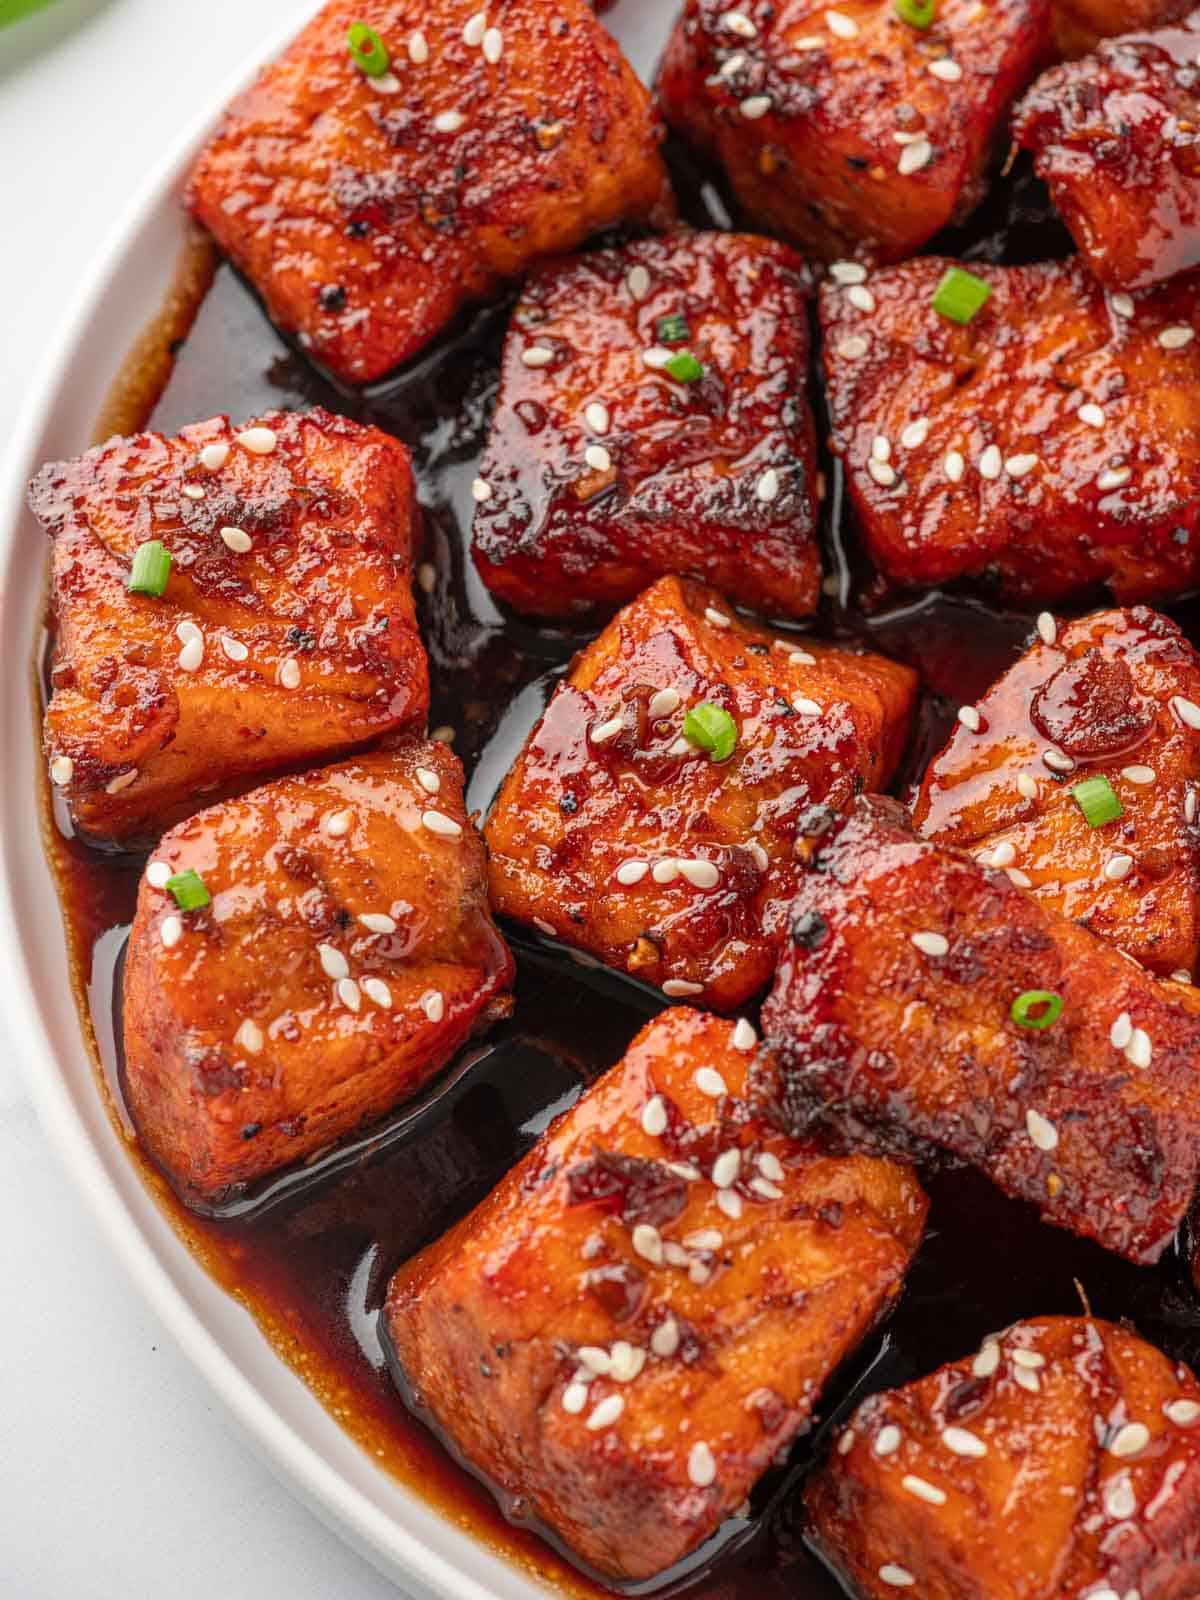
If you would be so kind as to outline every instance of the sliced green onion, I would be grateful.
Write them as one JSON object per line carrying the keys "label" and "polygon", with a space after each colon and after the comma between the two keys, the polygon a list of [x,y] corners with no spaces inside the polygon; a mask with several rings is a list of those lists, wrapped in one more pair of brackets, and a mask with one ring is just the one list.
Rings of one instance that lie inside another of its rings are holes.
{"label": "sliced green onion", "polygon": [[713,762],[723,762],[731,756],[736,746],[738,731],[732,716],[722,708],[709,703],[703,703],[688,710],[685,716],[683,727],[684,736],[693,743],[708,752]]}
{"label": "sliced green onion", "polygon": [[1020,1026],[1039,1030],[1047,1028],[1057,1021],[1063,1010],[1063,1001],[1060,995],[1051,991],[1032,990],[1021,993],[1012,1003],[1010,1013],[1012,1020]]}
{"label": "sliced green onion", "polygon": [[185,912],[206,907],[211,903],[211,896],[202,878],[191,868],[181,873],[176,874],[167,879],[165,889],[173,896],[178,907]]}
{"label": "sliced green onion", "polygon": [[387,72],[390,65],[389,53],[375,30],[362,22],[354,22],[347,31],[347,42],[350,54],[356,65],[368,77],[378,77]]}
{"label": "sliced green onion", "polygon": [[681,383],[689,383],[697,381],[703,376],[704,368],[694,355],[686,351],[681,351],[672,356],[664,365],[664,369],[672,379]]}
{"label": "sliced green onion", "polygon": [[987,282],[967,271],[955,266],[948,269],[942,278],[932,300],[933,310],[953,321],[963,325],[970,322],[988,300],[993,290]]}
{"label": "sliced green onion", "polygon": [[894,10],[896,15],[908,25],[923,31],[928,29],[934,21],[936,10],[936,0],[894,0]]}
{"label": "sliced green onion", "polygon": [[171,568],[171,555],[160,540],[151,540],[139,546],[135,553],[127,585],[129,592],[161,596],[165,590]]}
{"label": "sliced green onion", "polygon": [[659,318],[656,324],[656,335],[659,342],[665,344],[686,343],[690,336],[690,329],[686,318],[681,314],[673,314]]}
{"label": "sliced green onion", "polygon": [[1108,779],[1102,776],[1095,776],[1084,780],[1072,786],[1071,793],[1090,827],[1095,828],[1120,818],[1123,813],[1121,804]]}

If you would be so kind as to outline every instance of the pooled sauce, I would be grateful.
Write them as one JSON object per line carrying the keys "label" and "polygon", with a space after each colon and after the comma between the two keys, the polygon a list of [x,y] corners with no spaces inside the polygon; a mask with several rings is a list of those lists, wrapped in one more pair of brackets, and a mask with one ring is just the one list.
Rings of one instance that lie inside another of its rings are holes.
{"label": "pooled sauce", "polygon": [[[142,859],[85,848],[58,815],[46,835],[63,896],[73,968],[86,1028],[94,1033],[102,1085],[132,1154],[177,1230],[338,1420],[375,1459],[487,1545],[566,1594],[608,1592],[508,1512],[408,1410],[387,1373],[376,1320],[391,1271],[482,1199],[557,1113],[616,1059],[660,1001],[626,978],[580,965],[550,943],[509,927],[518,965],[514,1015],[444,1074],[424,1102],[213,1218],[189,1214],[141,1152],[120,1095],[120,971]],[[119,427],[164,430],[225,411],[237,421],[269,408],[322,404],[395,433],[413,449],[428,532],[416,589],[433,688],[430,728],[449,727],[469,777],[468,807],[484,812],[572,654],[592,635],[503,617],[477,579],[468,556],[471,487],[494,395],[507,305],[479,311],[397,378],[355,394],[326,382],[272,330],[254,296],[228,266],[219,267],[183,341],[177,307],[142,338],[117,386]],[[627,1592],[689,1593],[715,1600],[808,1600],[840,1589],[805,1547],[798,1489],[832,1426],[870,1390],[907,1381],[975,1348],[986,1335],[1025,1315],[1078,1312],[1081,1286],[1097,1316],[1128,1319],[1170,1355],[1200,1365],[1200,1311],[1179,1255],[1145,1271],[1039,1223],[1031,1209],[1004,1199],[981,1178],[963,1171],[926,1175],[933,1205],[928,1235],[896,1311],[822,1397],[813,1428],[753,1493],[749,1517],[729,1523],[679,1570]],[[826,460],[825,568],[833,580],[814,630],[825,637],[858,638],[921,669],[925,694],[897,793],[904,795],[947,733],[954,705],[979,696],[1029,639],[1033,618],[997,610],[979,593],[890,596],[861,562],[838,468]],[[966,226],[942,237],[936,248],[971,259],[1014,264],[1063,255],[1070,244],[1028,168],[1020,162]],[[675,12],[664,0],[618,0],[608,20],[647,77]],[[698,226],[730,226],[737,214],[712,175],[669,151],[684,215]],[[1195,639],[1192,606],[1172,611]],[[185,282],[200,296],[197,262]]]}

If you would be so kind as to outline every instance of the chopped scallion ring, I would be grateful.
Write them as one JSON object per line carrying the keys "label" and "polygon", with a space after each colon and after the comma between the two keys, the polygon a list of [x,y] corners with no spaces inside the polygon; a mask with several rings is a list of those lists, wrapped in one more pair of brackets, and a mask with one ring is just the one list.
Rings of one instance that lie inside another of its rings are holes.
{"label": "chopped scallion ring", "polygon": [[686,317],[681,314],[673,314],[659,318],[656,324],[656,335],[659,342],[666,345],[686,343],[690,336],[690,330]]}
{"label": "chopped scallion ring", "polygon": [[1095,828],[1120,818],[1123,813],[1121,804],[1108,779],[1103,776],[1095,776],[1084,780],[1072,786],[1071,793],[1090,827]]}
{"label": "chopped scallion ring", "polygon": [[722,708],[709,703],[703,703],[688,710],[685,716],[683,727],[684,736],[707,752],[713,762],[723,762],[731,756],[736,746],[738,730],[732,716]]}
{"label": "chopped scallion ring", "polygon": [[903,22],[922,31],[927,30],[933,23],[936,11],[936,0],[894,0],[894,12]]}
{"label": "chopped scallion ring", "polygon": [[663,368],[671,378],[680,383],[692,383],[702,378],[704,371],[703,365],[690,352],[682,351],[674,355],[665,363]]}
{"label": "chopped scallion ring", "polygon": [[356,66],[368,77],[379,77],[388,71],[390,64],[389,53],[375,30],[362,22],[354,22],[347,31],[347,43],[350,54]]}
{"label": "chopped scallion ring", "polygon": [[1012,1020],[1020,1026],[1041,1030],[1049,1027],[1060,1018],[1063,1009],[1063,1001],[1060,995],[1050,991],[1030,990],[1022,993],[1013,1001],[1010,1012]]}
{"label": "chopped scallion ring", "polygon": [[934,311],[961,325],[968,324],[991,296],[992,290],[990,284],[957,266],[948,269],[943,276],[933,297],[932,303]]}
{"label": "chopped scallion ring", "polygon": [[164,594],[171,568],[171,555],[160,540],[151,540],[140,545],[135,552],[127,585],[129,592],[157,596]]}
{"label": "chopped scallion ring", "polygon": [[211,902],[211,896],[202,878],[192,868],[168,878],[164,887],[173,897],[179,909],[186,912],[207,907]]}

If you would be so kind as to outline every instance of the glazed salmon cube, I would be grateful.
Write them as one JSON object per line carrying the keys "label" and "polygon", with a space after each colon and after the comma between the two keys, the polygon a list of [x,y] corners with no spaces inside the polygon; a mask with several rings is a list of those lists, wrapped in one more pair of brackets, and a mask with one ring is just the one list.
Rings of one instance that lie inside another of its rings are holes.
{"label": "glazed salmon cube", "polygon": [[1013,120],[1013,139],[1033,152],[1036,168],[1096,277],[1111,288],[1142,288],[1200,263],[1200,77],[1200,11],[1159,33],[1132,35],[1102,44],[1095,54],[1045,73],[1019,104]]}
{"label": "glazed salmon cube", "polygon": [[[509,1010],[512,960],[488,913],[484,848],[463,807],[461,765],[442,743],[406,739],[391,750],[269,784],[192,816],[161,839],[142,878],[126,963],[124,1019],[126,1095],[144,1144],[187,1200],[211,1203],[229,1199],[248,1184],[318,1152],[409,1099],[443,1067],[469,1036]],[[175,903],[181,878],[208,897],[192,910]]]}
{"label": "glazed salmon cube", "polygon": [[[29,504],[54,540],[51,600],[56,645],[43,741],[51,775],[79,828],[98,839],[123,840],[153,835],[207,801],[284,768],[336,757],[382,734],[425,724],[428,701],[427,662],[416,624],[410,577],[419,524],[409,452],[391,436],[317,409],[304,414],[274,413],[236,429],[223,417],[195,424],[170,439],[155,433],[113,439],[74,460],[47,465],[32,482]],[[171,559],[162,594],[130,591],[139,549],[158,543]]]}
{"label": "glazed salmon cube", "polygon": [[1182,18],[1192,9],[1195,0],[1053,0],[1052,27],[1057,54],[1068,59],[1088,54],[1104,39],[1139,30],[1153,29]]}
{"label": "glazed salmon cube", "polygon": [[798,1134],[826,1122],[873,1149],[934,1152],[977,1167],[1007,1194],[1039,1206],[1042,1216],[1140,1264],[1156,1261],[1174,1238],[1200,1177],[1200,995],[1188,986],[1159,980],[1012,883],[1006,873],[919,839],[899,805],[876,797],[863,800],[811,847],[811,865],[790,908],[791,932],[762,1018],[774,1055],[760,1092],[784,1127]]}
{"label": "glazed salmon cube", "polygon": [[645,1027],[624,1058],[553,1125],[489,1198],[440,1240],[400,1268],[389,1286],[382,1322],[401,1384],[459,1453],[505,1497],[521,1496],[539,1522],[595,1570],[614,1579],[643,1579],[663,1571],[701,1544],[743,1501],[752,1485],[805,1425],[826,1381],[893,1302],[921,1237],[927,1202],[909,1168],[865,1157],[833,1158],[783,1138],[750,1114],[743,1095],[755,1037],[750,1027],[675,1008]]}
{"label": "glazed salmon cube", "polygon": [[623,249],[590,253],[541,270],[523,290],[505,347],[501,389],[475,493],[474,553],[481,575],[493,593],[519,611],[559,618],[622,604],[665,571],[694,574],[722,587],[732,600],[777,615],[801,617],[814,611],[819,595],[815,433],[805,393],[809,347],[804,266],[785,245],[748,235],[695,233],[637,242]]}
{"label": "glazed salmon cube", "polygon": [[188,194],[190,209],[258,290],[277,326],[338,377],[356,384],[378,378],[419,350],[468,305],[495,296],[540,257],[573,249],[590,235],[624,220],[666,221],[674,210],[659,151],[660,129],[648,95],[585,0],[505,0],[483,12],[474,0],[393,1],[373,6],[368,17],[390,59],[386,74],[364,75],[347,49],[347,29],[364,16],[358,4],[333,0],[231,106],[192,170]]}
{"label": "glazed salmon cube", "polygon": [[[1160,974],[1190,979],[1197,962],[1200,842],[1196,819],[1200,774],[1200,658],[1172,621],[1143,607],[1060,623],[1044,612],[1039,634],[1028,650],[973,708],[926,772],[913,815],[919,829],[934,842],[968,848],[983,863],[1007,869],[1011,879],[1058,913],[1088,928]],[[1099,778],[1105,804],[1121,813],[1093,826],[1080,802]]]}
{"label": "glazed salmon cube", "polygon": [[[663,578],[623,611],[577,659],[506,779],[486,827],[494,908],[663,990],[720,1010],[734,1010],[762,988],[771,975],[797,873],[794,846],[798,831],[812,813],[847,807],[859,790],[883,786],[900,756],[913,709],[916,680],[911,670],[877,656],[777,635],[736,618],[718,592],[686,580]],[[707,749],[687,736],[689,714],[715,717],[733,738],[730,750]]]}
{"label": "glazed salmon cube", "polygon": [[1032,76],[1048,47],[1050,0],[940,0],[930,28],[911,27],[883,0],[846,0],[835,9],[801,0],[687,0],[659,71],[658,98],[669,125],[722,167],[740,204],[756,222],[828,262],[845,255],[892,262],[913,254],[943,227],[966,216],[983,196],[989,155],[1009,105]]}
{"label": "glazed salmon cube", "polygon": [[892,1600],[902,1589],[944,1600],[1026,1600],[1033,1596],[1141,1596],[1141,1600],[1179,1600],[1200,1585],[1200,1386],[1187,1366],[1174,1363],[1130,1328],[1090,1318],[1048,1317],[1023,1321],[984,1341],[979,1352],[903,1387],[873,1395],[856,1410],[826,1466],[811,1482],[805,1496],[816,1547],[862,1600]]}
{"label": "glazed salmon cube", "polygon": [[927,257],[871,276],[862,286],[829,284],[821,294],[825,370],[834,439],[867,548],[878,567],[897,584],[932,585],[983,575],[1012,597],[1053,599],[1094,583],[1106,583],[1122,604],[1194,587],[1200,570],[1200,344],[1200,275],[1192,274],[1146,292],[1108,295],[1079,260],[1011,268],[971,265],[970,273],[991,291],[984,305],[963,325],[933,306],[945,274],[961,264]]}

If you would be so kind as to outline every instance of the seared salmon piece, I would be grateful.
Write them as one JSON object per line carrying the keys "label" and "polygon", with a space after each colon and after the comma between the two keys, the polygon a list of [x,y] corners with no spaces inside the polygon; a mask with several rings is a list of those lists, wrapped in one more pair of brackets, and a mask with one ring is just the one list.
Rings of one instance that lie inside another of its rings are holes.
{"label": "seared salmon piece", "polygon": [[966,854],[920,840],[895,802],[866,798],[811,846],[811,863],[790,909],[791,930],[763,1016],[766,1039],[775,1051],[758,1093],[784,1127],[797,1135],[826,1122],[870,1149],[944,1156],[976,1166],[1007,1194],[1038,1206],[1043,1217],[1138,1263],[1154,1263],[1173,1240],[1200,1177],[1200,994],[1189,986],[1158,980],[1107,944]]}
{"label": "seared salmon piece", "polygon": [[[622,221],[667,222],[675,212],[659,148],[661,132],[649,95],[585,0],[496,0],[483,11],[475,0],[380,0],[365,16],[357,0],[333,0],[231,106],[191,172],[189,208],[259,291],[275,324],[320,364],[351,384],[377,379],[421,349],[466,306],[496,296],[538,258],[574,249],[591,234]],[[348,52],[347,29],[366,19],[389,57],[387,72],[368,77]]]}
{"label": "seared salmon piece", "polygon": [[513,962],[488,913],[484,846],[463,809],[461,765],[441,742],[404,739],[393,749],[275,782],[196,814],[161,839],[142,877],[125,970],[125,1078],[128,1103],[146,1147],[186,1197],[210,1203],[228,1198],[246,1184],[320,1151],[410,1098],[441,1069],[469,1036],[508,1012]]}
{"label": "seared salmon piece", "polygon": [[[191,425],[171,439],[155,433],[113,439],[78,458],[44,466],[31,485],[30,505],[54,541],[51,588],[55,649],[43,744],[50,771],[80,829],[97,838],[116,841],[153,835],[207,801],[286,767],[335,758],[383,734],[424,725],[428,703],[427,663],[415,618],[409,573],[420,531],[409,452],[398,440],[316,408],[308,413],[272,413],[236,429],[223,417]],[[138,551],[157,544],[170,556],[170,570],[161,593],[130,592]]]}
{"label": "seared salmon piece", "polygon": [[1200,1586],[1200,1386],[1186,1365],[1174,1363],[1130,1328],[1088,1317],[1042,1317],[1021,1322],[987,1339],[976,1354],[900,1388],[872,1395],[856,1410],[824,1468],[810,1481],[805,1498],[816,1546],[855,1594],[865,1600],[891,1600],[902,1591],[944,1600],[1052,1600],[1062,1596],[1140,1596],[1142,1600],[1181,1600]]}
{"label": "seared salmon piece", "polygon": [[1200,658],[1174,622],[1143,607],[1060,622],[1043,612],[1035,642],[974,707],[967,707],[944,749],[930,762],[914,810],[914,821],[928,839],[969,849],[985,865],[1004,868],[1018,886],[1029,889],[1042,903],[1111,942],[1152,970],[1190,982],[1198,959],[1200,886]]}
{"label": "seared salmon piece", "polygon": [[909,1168],[865,1157],[834,1158],[784,1138],[752,1115],[743,1094],[755,1042],[753,1028],[674,1008],[643,1028],[623,1059],[562,1114],[482,1205],[393,1276],[381,1318],[401,1382],[459,1454],[502,1495],[525,1500],[539,1523],[609,1579],[643,1579],[663,1571],[692,1551],[741,1505],[753,1484],[805,1426],[828,1378],[891,1306],[921,1237],[928,1202]]}
{"label": "seared salmon piece", "polygon": [[1161,32],[1133,34],[1101,44],[1095,54],[1052,69],[1040,77],[1018,106],[1013,121],[1013,138],[1033,153],[1036,167],[1094,275],[1111,288],[1141,288],[1200,264],[1200,83],[1195,66],[1200,49],[1200,11]]}
{"label": "seared salmon piece", "polygon": [[[895,769],[911,719],[917,679],[910,669],[877,656],[780,635],[738,619],[718,592],[687,580],[663,578],[625,609],[576,660],[506,779],[486,827],[494,908],[675,996],[720,1010],[734,1010],[769,982],[798,873],[793,847],[804,820],[824,808],[846,809],[859,789],[881,788]],[[689,737],[698,719],[712,720],[728,743],[709,748]]]}
{"label": "seared salmon piece", "polygon": [[1200,375],[1200,273],[1146,291],[1108,295],[1079,259],[1009,269],[970,263],[969,272],[991,291],[981,309],[963,325],[933,306],[945,273],[962,265],[932,256],[869,276],[866,302],[834,283],[821,292],[825,371],[835,453],[841,458],[867,549],[881,570],[899,585],[935,585],[966,577],[985,577],[1017,600],[1053,599],[1094,583],[1106,583],[1121,603],[1173,594],[1195,585],[1200,574]]}
{"label": "seared salmon piece", "polygon": [[903,20],[889,0],[846,0],[835,9],[806,0],[687,0],[664,57],[656,88],[667,123],[723,168],[739,202],[757,223],[827,262],[846,255],[891,262],[911,255],[940,230],[970,213],[983,196],[990,153],[1008,108],[1048,53],[1050,0],[938,0],[931,27],[920,29]]}
{"label": "seared salmon piece", "polygon": [[689,573],[718,585],[736,602],[781,616],[802,617],[815,610],[819,595],[815,429],[805,393],[809,347],[804,266],[785,245],[748,235],[692,232],[569,259],[538,272],[522,293],[505,346],[500,393],[475,492],[474,553],[481,575],[495,595],[519,611],[560,618],[620,605],[664,572]]}
{"label": "seared salmon piece", "polygon": [[1070,59],[1090,53],[1104,39],[1138,30],[1154,29],[1184,17],[1194,7],[1194,0],[1053,0],[1052,27],[1057,55]]}

